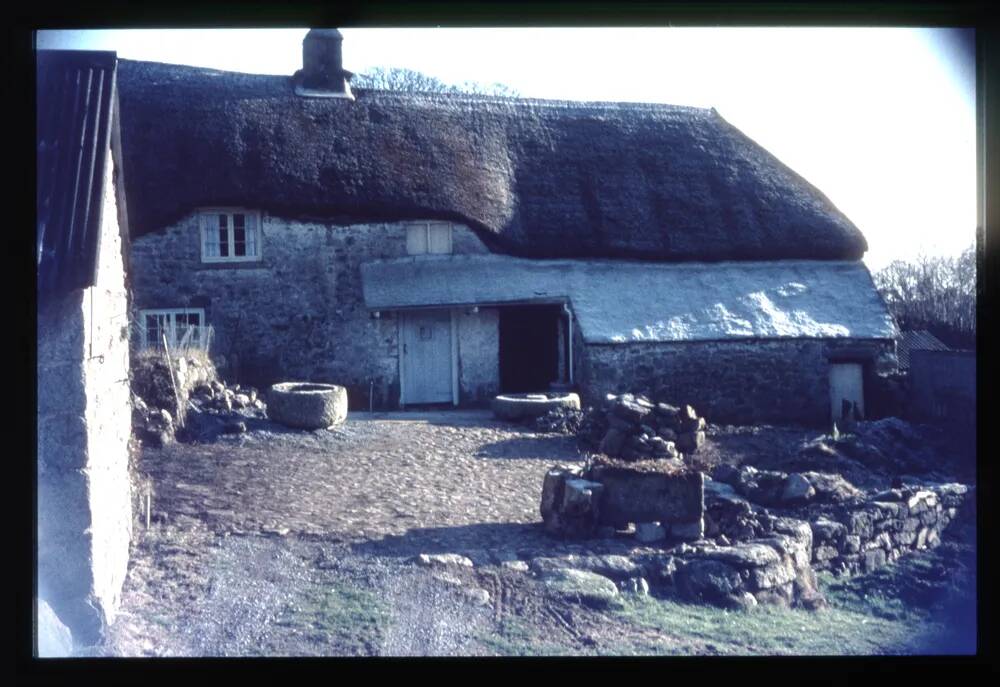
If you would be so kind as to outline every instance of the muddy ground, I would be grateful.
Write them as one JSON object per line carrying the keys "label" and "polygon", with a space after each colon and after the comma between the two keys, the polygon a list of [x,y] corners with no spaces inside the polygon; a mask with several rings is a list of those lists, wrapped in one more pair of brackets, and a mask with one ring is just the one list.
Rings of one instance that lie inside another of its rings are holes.
{"label": "muddy ground", "polygon": [[[496,421],[487,413],[472,410],[417,413],[352,413],[342,426],[313,432],[291,431],[264,420],[249,421],[247,434],[222,436],[215,442],[142,449],[138,466],[151,484],[150,528],[141,513],[120,612],[104,645],[81,653],[116,656],[209,656],[615,654],[918,653],[953,620],[956,594],[968,603],[968,583],[957,591],[940,569],[950,560],[931,552],[918,564],[902,560],[889,574],[924,580],[931,590],[912,615],[906,607],[894,616],[879,615],[883,602],[869,601],[865,579],[831,582],[831,611],[754,611],[744,617],[720,610],[677,604],[674,600],[626,595],[624,605],[614,610],[593,608],[551,594],[523,563],[541,555],[622,553],[632,548],[628,538],[569,543],[556,541],[543,534],[538,510],[543,474],[554,463],[581,461],[586,457],[573,436],[537,433],[529,428]],[[794,428],[712,428],[700,461],[743,463],[778,468],[794,459],[799,445],[817,433]],[[421,553],[455,553],[468,557],[475,566],[425,567],[413,561]],[[888,478],[869,474],[865,488],[888,487]],[[948,554],[964,561],[974,552],[969,542]],[[784,631],[768,639],[756,625]],[[968,609],[960,611],[958,624],[968,629]]]}

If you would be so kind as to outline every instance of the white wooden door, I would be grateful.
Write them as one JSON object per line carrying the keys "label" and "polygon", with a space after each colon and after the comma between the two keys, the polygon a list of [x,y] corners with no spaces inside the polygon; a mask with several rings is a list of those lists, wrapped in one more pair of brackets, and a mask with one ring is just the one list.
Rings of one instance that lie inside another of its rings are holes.
{"label": "white wooden door", "polygon": [[839,363],[830,365],[830,385],[831,417],[834,422],[840,422],[844,400],[857,406],[860,415],[864,418],[864,402],[862,365],[858,363]]}
{"label": "white wooden door", "polygon": [[448,310],[401,313],[402,358],[401,363],[402,389],[402,404],[452,402],[452,367],[451,316]]}

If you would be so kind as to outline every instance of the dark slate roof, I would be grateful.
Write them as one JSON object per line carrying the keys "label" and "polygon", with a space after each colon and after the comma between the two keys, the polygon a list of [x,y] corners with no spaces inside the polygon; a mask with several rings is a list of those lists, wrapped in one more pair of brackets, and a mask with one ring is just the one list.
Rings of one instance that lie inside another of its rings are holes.
{"label": "dark slate roof", "polygon": [[901,331],[897,341],[897,356],[899,367],[903,369],[908,369],[910,365],[910,352],[917,350],[944,351],[952,350],[927,330]]}
{"label": "dark slate roof", "polygon": [[112,128],[117,54],[113,52],[83,51],[37,51],[37,197],[37,227],[36,242],[37,286],[40,297],[91,286],[95,281],[97,251],[100,238],[102,200],[109,142]]}
{"label": "dark slate roof", "polygon": [[342,223],[423,218],[449,219],[469,224],[493,250],[529,257],[622,257],[676,260],[859,259],[867,247],[862,234],[824,195],[711,110],[666,105],[567,102],[464,95],[426,94],[355,90],[356,101],[294,96],[291,77],[240,74],[192,67],[121,60],[119,70],[126,188],[134,236],[162,229],[201,205],[255,206],[282,216],[326,219]]}

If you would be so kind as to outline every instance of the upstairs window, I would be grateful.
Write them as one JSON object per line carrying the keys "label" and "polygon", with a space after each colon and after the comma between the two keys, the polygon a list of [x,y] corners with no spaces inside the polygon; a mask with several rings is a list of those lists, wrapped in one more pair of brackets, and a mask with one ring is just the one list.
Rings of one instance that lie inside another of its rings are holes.
{"label": "upstairs window", "polygon": [[257,211],[213,209],[202,211],[200,215],[201,235],[201,253],[203,262],[235,262],[256,261],[260,259],[260,217]]}
{"label": "upstairs window", "polygon": [[408,225],[407,230],[407,251],[408,255],[433,254],[448,254],[452,252],[452,226],[446,222],[416,222]]}

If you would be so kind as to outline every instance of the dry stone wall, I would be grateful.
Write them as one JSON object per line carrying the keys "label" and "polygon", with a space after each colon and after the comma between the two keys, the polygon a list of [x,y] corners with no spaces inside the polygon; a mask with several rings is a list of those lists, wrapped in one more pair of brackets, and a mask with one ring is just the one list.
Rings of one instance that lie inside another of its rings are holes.
{"label": "dry stone wall", "polygon": [[874,355],[873,363],[866,366],[866,376],[872,378],[876,371],[893,366],[893,345],[891,341],[819,340],[790,339],[786,340],[702,341],[668,343],[627,343],[611,345],[587,345],[582,359],[579,380],[586,393],[584,403],[597,405],[608,394],[620,394],[625,390],[655,398],[666,398],[698,408],[711,422],[740,424],[761,422],[824,425],[829,421],[829,353],[858,346],[861,355]]}
{"label": "dry stone wall", "polygon": [[[699,472],[669,472],[662,461],[623,463],[601,458],[592,467],[558,466],[546,472],[540,509],[546,531],[558,537],[619,537],[625,524],[635,523],[635,551],[614,568],[626,571],[632,589],[654,587],[676,593],[682,599],[733,608],[751,608],[761,603],[817,609],[825,605],[814,571],[828,569],[840,574],[869,573],[907,553],[937,546],[954,520],[973,517],[973,490],[962,484],[914,486],[865,495],[837,475],[810,472],[789,474],[744,468],[715,471],[729,482],[713,479]],[[606,557],[598,561],[546,559],[546,567],[577,567],[614,578],[606,569]]]}
{"label": "dry stone wall", "polygon": [[721,535],[733,540],[748,540],[770,531],[773,513],[798,518],[810,523],[813,534],[812,564],[815,569],[847,574],[867,573],[895,560],[906,553],[936,546],[950,523],[959,517],[971,517],[974,506],[973,492],[968,486],[956,483],[939,485],[911,486],[867,494],[855,488],[838,475],[813,472],[787,474],[744,466],[740,469],[722,468],[715,470],[706,492],[706,529],[709,536]]}
{"label": "dry stone wall", "polygon": [[869,572],[894,561],[906,553],[935,547],[940,543],[945,529],[958,517],[972,517],[973,501],[968,487],[959,483],[922,488],[892,489],[876,495],[864,503],[841,507],[812,521],[814,544],[811,563],[816,570],[826,569],[845,574]]}
{"label": "dry stone wall", "polygon": [[[400,223],[341,225],[290,220],[263,213],[260,262],[201,263],[198,215],[193,212],[165,230],[134,239],[131,251],[135,312],[149,308],[204,308],[206,323],[216,330],[211,354],[225,377],[263,388],[278,381],[307,381],[333,383],[347,387],[352,408],[368,409],[370,393],[376,409],[395,408],[399,402],[399,339],[397,315],[387,311],[374,318],[363,303],[360,266],[365,261],[406,257],[406,224]],[[477,313],[458,311],[460,401],[471,403],[487,400],[498,386],[496,310],[482,309]],[[453,231],[453,250],[460,253],[489,252],[470,229],[456,224]]]}

